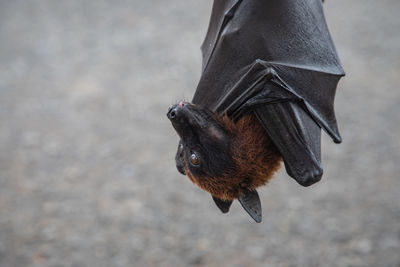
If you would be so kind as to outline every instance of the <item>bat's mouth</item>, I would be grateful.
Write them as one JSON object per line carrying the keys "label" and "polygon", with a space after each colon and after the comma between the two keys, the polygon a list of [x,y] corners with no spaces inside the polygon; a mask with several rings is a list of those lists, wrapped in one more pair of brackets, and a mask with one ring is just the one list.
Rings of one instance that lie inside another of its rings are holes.
{"label": "bat's mouth", "polygon": [[174,105],[170,107],[167,113],[167,116],[171,122],[173,126],[181,138],[186,136],[194,131],[197,131],[205,127],[209,121],[211,114],[202,108],[187,102],[180,101],[179,103]]}

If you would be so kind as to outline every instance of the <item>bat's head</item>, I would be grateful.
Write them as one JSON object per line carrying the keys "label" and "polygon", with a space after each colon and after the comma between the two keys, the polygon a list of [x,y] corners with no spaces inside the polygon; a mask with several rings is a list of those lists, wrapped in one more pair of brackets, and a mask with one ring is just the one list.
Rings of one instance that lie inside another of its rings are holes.
{"label": "bat's head", "polygon": [[188,176],[190,180],[215,197],[224,200],[232,200],[240,197],[266,183],[280,166],[281,156],[257,120],[253,115],[247,115],[235,123],[226,116],[220,116],[202,107],[189,103],[180,102],[169,109],[167,115],[180,138],[176,159],[176,163],[178,171]]}
{"label": "bat's head", "polygon": [[194,179],[199,180],[203,177],[215,177],[222,176],[226,170],[234,165],[231,153],[231,144],[233,141],[233,135],[228,131],[224,127],[214,114],[208,110],[189,103],[180,102],[180,103],[171,107],[168,112],[167,115],[176,131],[180,137],[180,141],[176,161],[178,170],[183,174],[185,174]]}

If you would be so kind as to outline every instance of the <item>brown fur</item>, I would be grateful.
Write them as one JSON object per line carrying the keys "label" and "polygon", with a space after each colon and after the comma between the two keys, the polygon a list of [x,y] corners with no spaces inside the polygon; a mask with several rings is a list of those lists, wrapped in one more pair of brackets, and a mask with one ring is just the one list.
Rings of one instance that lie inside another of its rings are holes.
{"label": "brown fur", "polygon": [[186,174],[190,180],[216,197],[226,200],[232,200],[242,195],[249,190],[253,190],[260,186],[265,185],[275,172],[279,169],[281,161],[281,156],[263,128],[253,114],[245,116],[236,123],[232,122],[227,116],[218,119],[225,129],[234,136],[234,141],[232,145],[231,152],[233,160],[233,164],[227,168],[222,176],[216,177],[195,177],[188,168],[185,168]]}

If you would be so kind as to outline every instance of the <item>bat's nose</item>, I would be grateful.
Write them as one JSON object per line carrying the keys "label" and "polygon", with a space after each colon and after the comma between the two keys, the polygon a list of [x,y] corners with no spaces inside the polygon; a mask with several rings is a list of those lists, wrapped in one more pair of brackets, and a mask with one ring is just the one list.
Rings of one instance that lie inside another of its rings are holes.
{"label": "bat's nose", "polygon": [[181,101],[180,100],[179,104],[176,104],[170,107],[167,113],[167,117],[171,120],[175,119],[178,115],[180,111],[185,105],[185,103]]}
{"label": "bat's nose", "polygon": [[175,106],[171,106],[168,111],[167,113],[167,117],[170,119],[175,119],[177,114],[177,105],[173,105]]}

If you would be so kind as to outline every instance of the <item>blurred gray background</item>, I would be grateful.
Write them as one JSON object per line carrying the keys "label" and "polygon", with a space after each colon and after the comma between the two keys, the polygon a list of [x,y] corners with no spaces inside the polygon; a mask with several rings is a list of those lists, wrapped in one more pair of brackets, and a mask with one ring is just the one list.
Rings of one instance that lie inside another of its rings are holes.
{"label": "blurred gray background", "polygon": [[200,75],[201,57],[199,47],[207,30],[212,1],[186,0],[125,0],[103,1],[0,0],[0,266],[237,266],[400,266],[400,15],[400,0],[328,0],[325,6],[327,21],[347,75],[339,84],[336,101],[337,116],[344,142],[336,146],[325,134],[323,138],[323,161],[325,174],[321,182],[309,188],[302,188],[282,170],[268,186],[260,190],[264,219],[262,224],[255,224],[236,202],[227,216],[220,213],[209,196],[176,171],[174,164],[174,155],[178,139],[165,115],[169,105],[183,98],[190,101]]}

